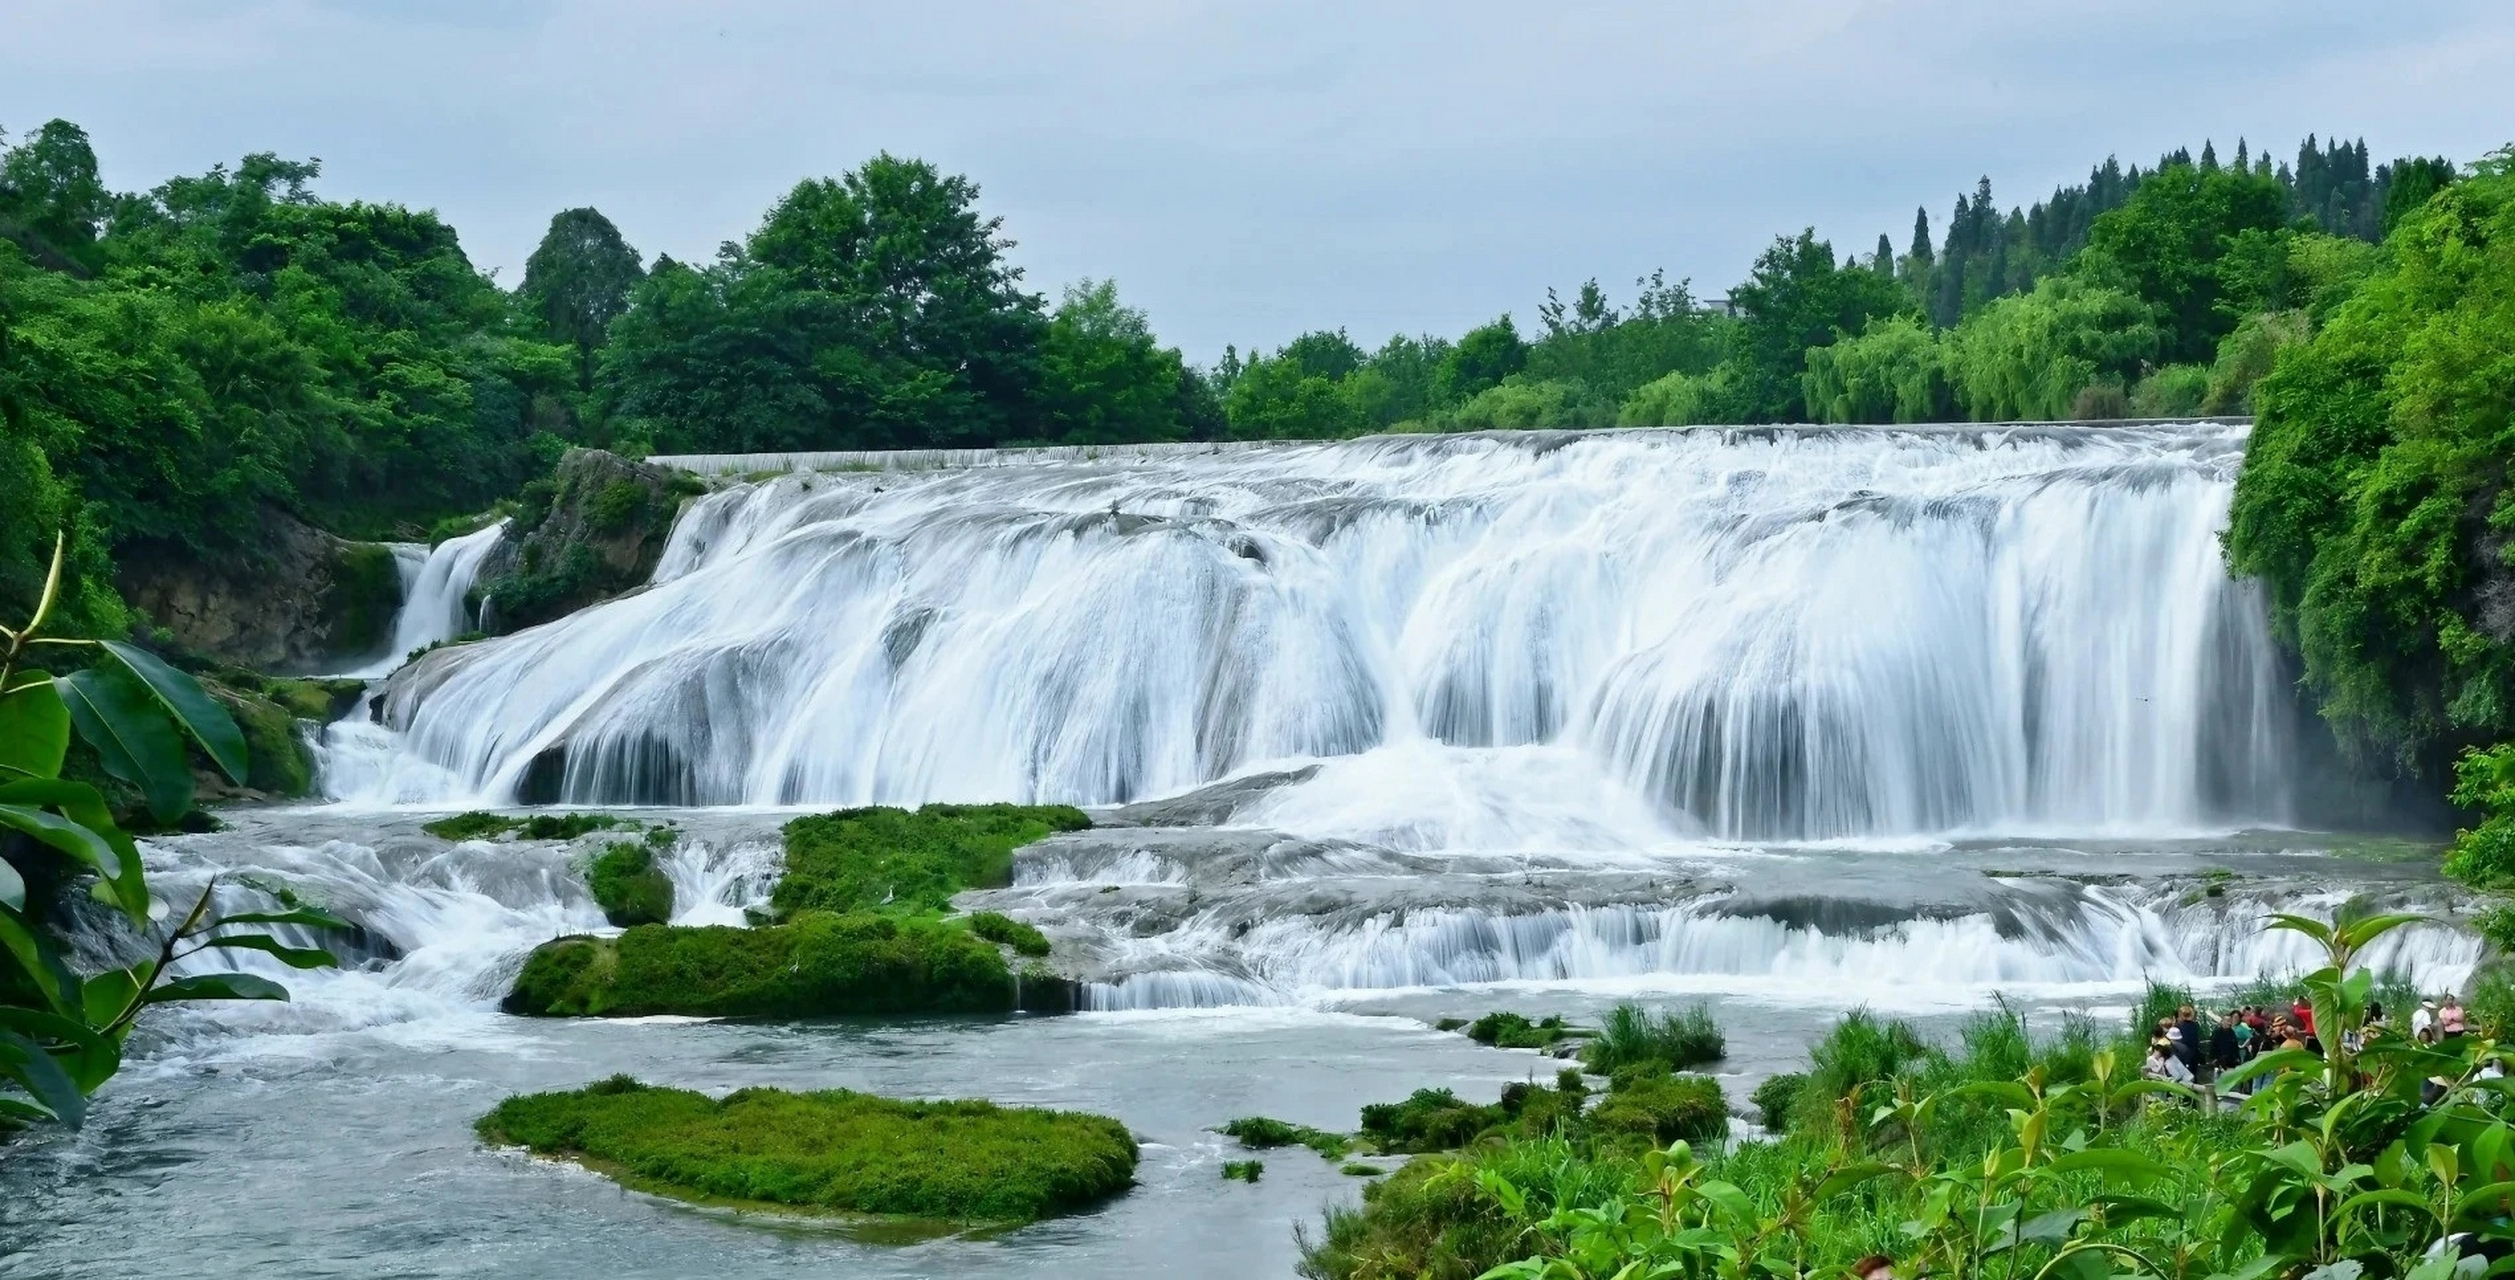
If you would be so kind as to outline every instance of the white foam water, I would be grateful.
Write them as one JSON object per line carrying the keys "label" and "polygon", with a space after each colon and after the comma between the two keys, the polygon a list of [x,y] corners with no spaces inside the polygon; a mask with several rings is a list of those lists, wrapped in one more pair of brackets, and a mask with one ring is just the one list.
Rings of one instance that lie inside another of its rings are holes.
{"label": "white foam water", "polygon": [[1732,839],[1870,837],[1964,829],[2183,831],[2286,821],[2290,707],[2256,593],[2226,576],[2216,548],[2244,429],[2202,425],[2117,428],[1695,430],[1382,439],[1253,451],[1045,461],[958,471],[802,474],[722,490],[684,515],[650,590],[446,658],[394,684],[385,711],[414,755],[445,770],[452,794],[574,803],[819,804],[1009,798],[1104,803],[1173,792],[1275,759],[1328,759],[1414,745],[1562,748],[1528,756],[1522,794],[1559,788],[1565,757],[1656,811],[1647,823]]}

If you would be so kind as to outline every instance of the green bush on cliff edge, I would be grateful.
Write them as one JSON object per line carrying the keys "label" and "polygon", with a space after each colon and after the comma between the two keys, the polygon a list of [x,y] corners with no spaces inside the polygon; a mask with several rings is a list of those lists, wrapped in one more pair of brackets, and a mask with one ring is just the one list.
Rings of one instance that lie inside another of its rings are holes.
{"label": "green bush on cliff edge", "polygon": [[719,1100],[692,1091],[649,1086],[623,1075],[581,1089],[510,1097],[476,1124],[489,1143],[523,1146],[537,1154],[575,1159],[636,1189],[688,1199],[758,1208],[874,1214],[964,1222],[1016,1223],[1077,1209],[1131,1186],[1138,1156],[1135,1140],[1118,1121],[1097,1115],[1000,1106],[984,1101],[903,1101],[840,1090],[800,1093],[764,1088],[742,1089]]}

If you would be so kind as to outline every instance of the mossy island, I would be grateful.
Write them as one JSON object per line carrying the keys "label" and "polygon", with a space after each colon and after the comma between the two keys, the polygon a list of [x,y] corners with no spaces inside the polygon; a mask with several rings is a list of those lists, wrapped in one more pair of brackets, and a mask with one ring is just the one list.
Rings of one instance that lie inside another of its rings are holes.
{"label": "mossy island", "polygon": [[1134,1185],[1137,1142],[1117,1120],[1091,1114],[999,1106],[991,1102],[898,1100],[843,1090],[798,1093],[766,1088],[745,1088],[720,1099],[616,1076],[578,1090],[522,1095],[504,1101],[475,1125],[484,1141],[574,1162],[639,1191],[691,1202],[764,1212],[856,1215],[966,1225],[1018,1224],[1081,1210]]}
{"label": "mossy island", "polygon": [[[1011,883],[1013,850],[1052,834],[1089,827],[1089,817],[1068,806],[929,805],[915,811],[874,806],[797,818],[783,828],[786,871],[772,893],[766,923],[750,928],[636,923],[616,938],[569,936],[540,945],[528,958],[503,1006],[511,1013],[542,1016],[640,1016],[658,1014],[771,1017],[1072,1011],[1080,989],[1041,962],[1054,948],[1037,928],[991,911],[964,917],[947,915],[954,894]],[[615,924],[654,919],[655,903],[635,904],[626,887],[661,874],[638,864],[639,848],[607,849],[592,869],[611,889],[596,894]]]}

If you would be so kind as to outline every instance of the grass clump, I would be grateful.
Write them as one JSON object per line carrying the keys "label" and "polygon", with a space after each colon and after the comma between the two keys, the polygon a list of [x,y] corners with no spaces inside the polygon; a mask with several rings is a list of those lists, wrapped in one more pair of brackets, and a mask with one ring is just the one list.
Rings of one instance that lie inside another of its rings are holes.
{"label": "grass clump", "polygon": [[1055,833],[1089,828],[1090,818],[1071,806],[928,805],[914,811],[885,806],[850,809],[795,819],[783,828],[787,870],[770,897],[777,913],[875,911],[906,914],[947,911],[951,897],[965,889],[1009,885],[1013,850]]}
{"label": "grass clump", "polygon": [[1770,1077],[1758,1085],[1750,1095],[1750,1102],[1757,1110],[1760,1123],[1768,1130],[1777,1133],[1787,1130],[1799,1095],[1807,1080],[1805,1073],[1785,1072]]}
{"label": "grass clump", "polygon": [[1221,1177],[1226,1180],[1236,1180],[1254,1184],[1261,1179],[1264,1169],[1263,1161],[1245,1160],[1243,1161],[1226,1161],[1221,1168]]}
{"label": "grass clump", "polygon": [[1225,1124],[1220,1131],[1252,1149],[1271,1149],[1297,1145],[1307,1147],[1326,1159],[1339,1159],[1351,1149],[1352,1141],[1349,1136],[1265,1117],[1244,1117]]}
{"label": "grass clump", "polygon": [[1607,1014],[1597,1035],[1584,1048],[1582,1058],[1590,1072],[1610,1075],[1625,1067],[1655,1064],[1669,1071],[1680,1071],[1724,1058],[1726,1040],[1704,1004],[1681,1011],[1652,1015],[1630,1002],[1617,1005]]}
{"label": "grass clump", "polygon": [[968,918],[968,925],[972,933],[986,941],[1011,947],[1018,954],[1029,957],[1046,957],[1052,949],[1049,939],[1034,926],[997,912],[977,912]]}
{"label": "grass clump", "polygon": [[543,840],[571,840],[593,832],[632,824],[616,815],[589,812],[545,813],[517,816],[475,810],[424,823],[421,830],[439,838],[454,841],[484,839],[513,832],[520,839]]}
{"label": "grass clump", "polygon": [[610,923],[622,927],[668,922],[674,908],[674,890],[670,878],[656,865],[653,841],[612,841],[590,862],[587,872],[588,887]]}
{"label": "grass clump", "polygon": [[1350,1162],[1341,1166],[1339,1172],[1345,1176],[1356,1177],[1376,1177],[1384,1174],[1388,1171],[1381,1167],[1359,1162]]}
{"label": "grass clump", "polygon": [[510,1097],[476,1124],[484,1140],[575,1160],[641,1191],[737,1205],[973,1222],[1021,1222],[1078,1209],[1133,1185],[1137,1144],[1117,1120],[1086,1114],[1000,1107],[985,1101],[902,1101],[841,1090],[802,1093],[752,1087],[718,1099],[616,1076],[583,1089]]}
{"label": "grass clump", "polygon": [[1635,1066],[1618,1072],[1609,1095],[1593,1108],[1588,1118],[1593,1132],[1606,1139],[1637,1139],[1658,1148],[1679,1140],[1699,1142],[1725,1137],[1729,1126],[1725,1094],[1718,1080],[1703,1075],[1670,1073],[1647,1066]]}
{"label": "grass clump", "polygon": [[1014,977],[997,948],[951,923],[880,916],[810,913],[778,926],[759,927],[639,925],[612,939],[569,937],[542,944],[531,953],[504,1004],[510,1014],[557,1016],[824,1016],[858,1014],[1011,1011],[1020,999]]}
{"label": "grass clump", "polygon": [[1500,1048],[1542,1050],[1583,1033],[1567,1026],[1560,1015],[1551,1015],[1534,1022],[1518,1013],[1497,1010],[1467,1023],[1441,1029],[1462,1029],[1469,1038],[1481,1044]]}

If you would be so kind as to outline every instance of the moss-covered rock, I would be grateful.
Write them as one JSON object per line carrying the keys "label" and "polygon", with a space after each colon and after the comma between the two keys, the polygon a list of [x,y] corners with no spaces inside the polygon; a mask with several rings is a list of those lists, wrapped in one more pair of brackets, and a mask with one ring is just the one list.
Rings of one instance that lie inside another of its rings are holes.
{"label": "moss-covered rock", "polygon": [[396,615],[403,601],[403,587],[398,563],[391,547],[373,542],[341,543],[333,562],[327,588],[321,596],[320,619],[330,654],[344,656],[380,653],[391,640]]}
{"label": "moss-covered rock", "polygon": [[1009,885],[1013,850],[1055,833],[1089,828],[1091,819],[1071,806],[936,804],[912,811],[886,806],[859,808],[795,819],[783,828],[787,870],[772,894],[771,905],[776,912],[880,910],[897,914],[946,911],[953,896],[967,889]]}
{"label": "moss-covered rock", "polygon": [[670,878],[655,864],[655,849],[646,841],[613,841],[591,860],[587,870],[587,886],[609,922],[620,927],[667,923],[674,909],[674,890]]}
{"label": "moss-covered rock", "polygon": [[349,713],[365,694],[365,682],[352,678],[288,678],[270,677],[259,680],[259,693],[295,717],[327,724]]}
{"label": "moss-covered rock", "polygon": [[595,831],[635,825],[628,820],[611,814],[592,812],[505,814],[475,809],[422,824],[422,830],[438,838],[456,841],[485,839],[510,833],[528,840],[572,840]]}
{"label": "moss-covered rock", "polygon": [[342,540],[274,508],[263,513],[252,554],[201,558],[182,549],[158,546],[118,556],[116,585],[135,610],[167,633],[176,648],[205,657],[262,670],[307,670],[379,655],[388,641],[402,591],[399,568],[388,545]]}
{"label": "moss-covered rock", "polygon": [[639,1190],[705,1202],[772,1210],[837,1212],[965,1222],[1022,1222],[1083,1208],[1132,1185],[1138,1152],[1123,1124],[1097,1115],[1000,1106],[984,1101],[901,1101],[841,1090],[800,1094],[765,1088],[742,1089],[719,1100],[691,1091],[653,1087],[618,1076],[581,1090],[510,1097],[477,1123],[483,1139],[577,1161]]}
{"label": "moss-covered rock", "polygon": [[503,634],[544,622],[645,584],[659,561],[683,501],[706,490],[704,482],[687,473],[644,465],[601,450],[573,449],[563,456],[550,477],[527,484],[500,542],[484,562],[472,592],[488,633]]}
{"label": "moss-covered rock", "polygon": [[987,941],[1010,947],[1018,954],[1034,958],[1048,956],[1053,949],[1049,940],[1037,927],[996,912],[982,911],[968,917],[968,926],[974,934]]}
{"label": "moss-covered rock", "polygon": [[570,937],[543,943],[528,958],[503,1006],[512,1014],[556,1016],[632,1016],[657,1015],[808,1017],[835,1015],[1063,1011],[1074,1007],[1073,983],[1034,971],[1016,976],[997,947],[978,938],[959,922],[854,914],[805,913],[784,924],[762,927],[640,925],[613,939]]}

